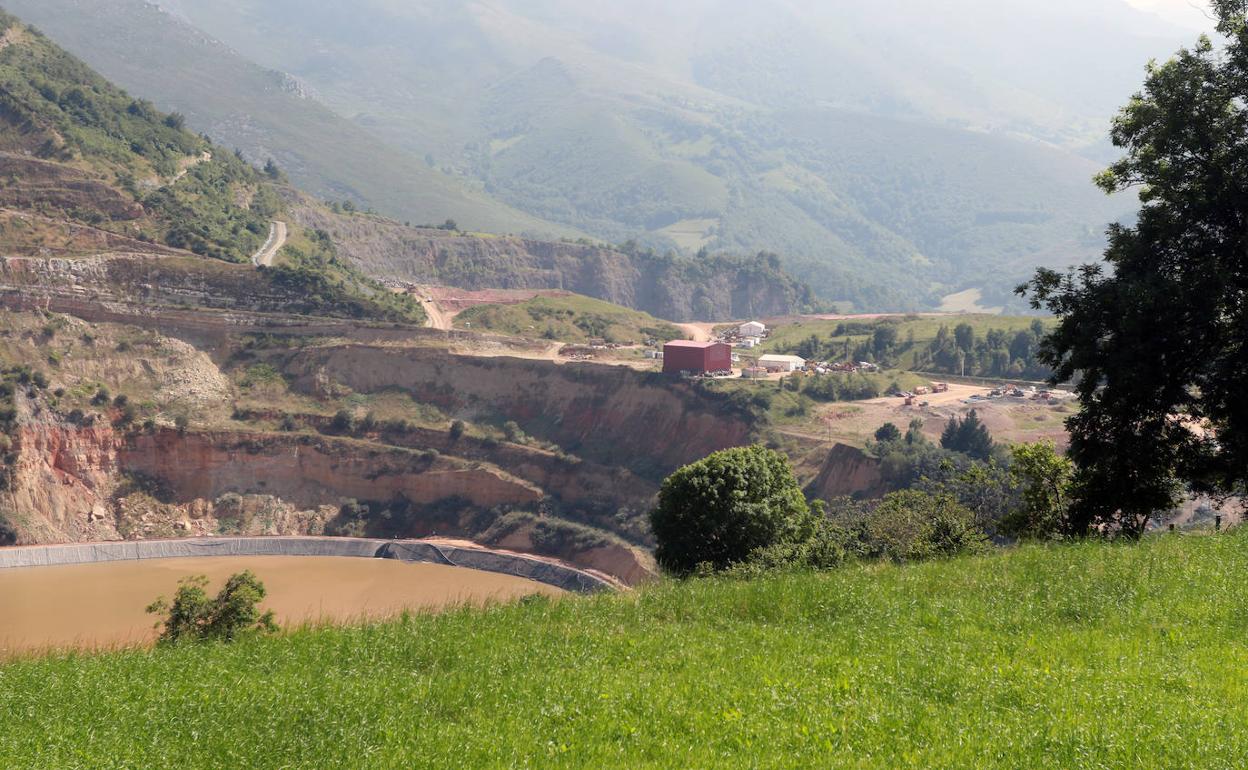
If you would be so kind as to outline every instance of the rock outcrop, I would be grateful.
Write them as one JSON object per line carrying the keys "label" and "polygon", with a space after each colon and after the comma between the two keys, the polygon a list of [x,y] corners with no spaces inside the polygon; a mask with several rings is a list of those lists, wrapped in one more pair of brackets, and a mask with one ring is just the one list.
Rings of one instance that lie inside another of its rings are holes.
{"label": "rock outcrop", "polygon": [[775,258],[763,255],[747,258],[711,257],[696,259],[623,251],[592,244],[542,241],[517,237],[477,236],[425,228],[413,228],[369,215],[336,215],[322,207],[296,200],[291,203],[294,216],[304,226],[330,232],[340,252],[376,278],[398,283],[435,284],[470,289],[551,289],[571,291],[643,311],[671,321],[715,320],[786,315],[811,302],[810,290],[785,274]]}

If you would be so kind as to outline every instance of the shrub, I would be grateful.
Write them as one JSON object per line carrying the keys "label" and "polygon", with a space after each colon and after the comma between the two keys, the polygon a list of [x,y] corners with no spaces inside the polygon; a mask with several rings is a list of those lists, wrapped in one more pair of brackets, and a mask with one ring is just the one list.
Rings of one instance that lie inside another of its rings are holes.
{"label": "shrub", "polygon": [[461,420],[456,420],[451,423],[449,430],[449,438],[453,441],[458,441],[464,435],[466,428],[465,423]]}
{"label": "shrub", "polygon": [[1004,533],[1017,537],[1043,539],[1057,537],[1069,528],[1069,510],[1074,467],[1070,459],[1058,453],[1052,443],[1019,444],[1011,448],[1010,476],[1021,486],[1021,504],[1001,523]]}
{"label": "shrub", "polygon": [[883,425],[876,431],[874,435],[876,440],[882,443],[899,441],[902,437],[900,429],[894,424],[890,422]]}
{"label": "shrub", "polygon": [[845,529],[821,516],[810,538],[801,542],[779,543],[755,550],[745,561],[731,568],[731,572],[736,576],[751,577],[765,572],[783,569],[804,569],[827,570],[841,566],[853,552],[850,546],[851,534]]}
{"label": "shrub", "polygon": [[978,550],[984,546],[986,539],[982,531],[975,526],[974,514],[950,495],[907,490],[888,494],[867,512],[858,527],[858,547],[864,556],[887,559],[900,562],[920,560]]}
{"label": "shrub", "polygon": [[675,574],[688,574],[704,564],[718,571],[745,560],[754,552],[774,546],[803,543],[811,539],[816,523],[786,457],[762,446],[724,450],[674,472],[661,486],[658,505],[650,513],[650,522],[657,542],[656,557],[660,565]]}
{"label": "shrub", "polygon": [[15,545],[18,539],[17,532],[4,513],[0,511],[0,546],[6,546]]}
{"label": "shrub", "polygon": [[346,408],[337,411],[331,423],[331,429],[338,433],[349,433],[355,430],[356,420],[354,413]]}
{"label": "shrub", "polygon": [[208,580],[206,576],[191,576],[182,580],[171,604],[162,597],[146,608],[149,614],[165,614],[160,641],[165,644],[186,641],[231,641],[242,636],[273,632],[277,630],[272,610],[261,614],[258,605],[266,594],[265,586],[250,570],[232,575],[216,597],[210,598],[206,591]]}
{"label": "shrub", "polygon": [[121,409],[117,422],[122,426],[130,426],[138,417],[137,409],[134,404],[126,403]]}
{"label": "shrub", "polygon": [[507,441],[514,443],[525,443],[528,437],[515,421],[506,421],[503,426],[503,430]]}

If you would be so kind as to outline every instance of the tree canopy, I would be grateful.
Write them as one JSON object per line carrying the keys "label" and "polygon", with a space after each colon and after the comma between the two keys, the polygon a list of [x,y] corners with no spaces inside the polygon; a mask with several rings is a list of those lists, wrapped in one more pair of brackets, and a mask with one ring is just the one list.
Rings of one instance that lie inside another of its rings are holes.
{"label": "tree canopy", "polygon": [[1087,265],[1066,274],[1042,269],[1020,292],[1030,292],[1034,306],[1050,310],[1061,321],[1043,345],[1040,357],[1054,368],[1056,381],[1076,378],[1083,409],[1069,420],[1072,457],[1077,466],[1071,524],[1078,531],[1104,524],[1130,535],[1141,533],[1152,515],[1175,506],[1182,487],[1221,495],[1243,495],[1248,484],[1248,302],[1248,39],[1247,0],[1214,0],[1222,46],[1205,37],[1164,63],[1149,65],[1144,89],[1132,97],[1114,121],[1111,140],[1126,154],[1097,179],[1107,193],[1137,189],[1142,204],[1136,223],[1111,225],[1103,264]]}
{"label": "tree canopy", "polygon": [[273,611],[261,612],[258,606],[267,593],[264,585],[249,569],[231,576],[215,597],[209,597],[206,591],[208,580],[206,576],[192,576],[181,580],[173,601],[169,603],[162,597],[147,607],[147,613],[163,615],[161,642],[172,643],[183,641],[231,641],[243,635],[259,633],[271,633],[277,630]]}
{"label": "tree canopy", "polygon": [[986,460],[991,455],[994,443],[988,430],[979,417],[977,411],[972,409],[965,418],[952,417],[941,435],[941,446],[946,449],[963,453],[975,459]]}
{"label": "tree canopy", "polygon": [[757,550],[785,544],[799,544],[810,539],[818,519],[807,504],[786,457],[763,446],[726,449],[676,471],[662,484],[657,507],[650,512],[650,521],[657,542],[656,559],[663,568],[678,574],[688,574],[704,563],[718,570],[742,562]]}

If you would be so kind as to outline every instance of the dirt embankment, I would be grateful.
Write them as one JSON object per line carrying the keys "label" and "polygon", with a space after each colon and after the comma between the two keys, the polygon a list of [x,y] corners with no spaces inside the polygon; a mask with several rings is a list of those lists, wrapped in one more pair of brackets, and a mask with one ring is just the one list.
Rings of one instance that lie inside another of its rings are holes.
{"label": "dirt embankment", "polygon": [[[561,502],[585,511],[617,512],[620,508],[642,511],[651,505],[659,487],[654,482],[640,477],[624,468],[605,466],[589,460],[518,443],[482,439],[465,435],[454,439],[448,431],[406,426],[402,431],[380,429],[360,437],[388,445],[423,450],[432,450],[464,460],[489,463],[534,484]],[[332,432],[333,417],[303,414],[296,417],[300,423],[323,432]],[[285,413],[249,411],[244,414],[248,420],[278,421]]]}
{"label": "dirt embankment", "polygon": [[[138,534],[206,533],[217,523],[213,506],[224,495],[271,497],[294,509],[334,508],[345,498],[383,500],[401,496],[419,505],[457,497],[484,511],[499,505],[529,505],[543,498],[540,488],[493,467],[401,449],[390,449],[317,436],[231,433],[181,433],[172,429],[121,437],[109,426],[83,427],[44,424],[22,426],[18,436],[19,460],[10,492],[24,540],[35,543],[119,538],[128,525]],[[126,495],[154,498],[145,502],[150,522],[124,522]],[[309,523],[295,517],[285,524],[274,521],[272,534],[306,534]]]}
{"label": "dirt embankment", "polygon": [[430,504],[450,497],[460,498],[483,510],[502,505],[527,505],[541,500],[541,489],[497,469],[484,466],[473,467],[453,459],[317,436],[219,433],[182,434],[166,430],[132,437],[118,453],[122,468],[164,481],[179,504],[199,499],[213,500],[227,493],[273,495],[302,508],[347,498],[383,500],[401,496],[417,504]]}
{"label": "dirt embankment", "polygon": [[0,151],[0,207],[10,207],[28,210],[46,208],[68,211],[92,211],[115,221],[127,221],[137,219],[145,214],[143,207],[117,190],[94,179],[84,172],[69,166]]}
{"label": "dirt embankment", "polygon": [[[480,513],[498,508],[534,508],[547,496],[545,489],[489,463],[351,440],[301,434],[159,431],[122,435],[105,423],[87,427],[59,424],[24,425],[17,434],[18,461],[6,497],[22,543],[87,542],[234,533],[256,535],[320,535],[339,515],[339,504],[346,499],[377,501],[403,500],[411,505],[401,535],[419,537],[437,534],[472,537],[487,523]],[[636,583],[653,574],[653,564],[638,548],[598,538],[591,546],[551,545],[532,523],[508,530],[501,546],[529,553],[544,553]],[[568,490],[577,488],[571,472],[562,481],[554,479],[555,458],[543,469],[531,458],[519,470],[526,470]],[[457,504],[441,511],[437,504],[450,500]]]}
{"label": "dirt embankment", "polygon": [[882,478],[879,461],[857,448],[837,443],[831,448],[816,479],[807,487],[807,493],[813,497],[825,500],[854,495],[872,497],[883,493]]}
{"label": "dirt embankment", "polygon": [[277,355],[284,357],[278,367],[292,377],[295,387],[312,393],[331,380],[362,394],[398,388],[412,393],[419,401],[436,405],[448,413],[485,422],[515,421],[527,433],[558,445],[566,451],[604,465],[623,467],[655,481],[678,467],[720,449],[750,443],[755,427],[751,419],[714,395],[700,392],[690,384],[624,368],[591,364],[560,364],[501,356],[488,358],[459,355],[432,348],[393,348],[358,345],[340,345]]}

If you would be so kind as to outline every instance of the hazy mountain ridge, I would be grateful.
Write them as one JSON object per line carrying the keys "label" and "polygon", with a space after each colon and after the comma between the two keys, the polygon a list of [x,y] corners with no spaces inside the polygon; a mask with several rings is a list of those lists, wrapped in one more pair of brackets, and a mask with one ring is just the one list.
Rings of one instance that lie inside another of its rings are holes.
{"label": "hazy mountain ridge", "polygon": [[[825,298],[874,309],[930,306],[945,292],[980,286],[998,304],[1035,263],[1070,264],[1096,253],[1105,224],[1130,210],[1130,201],[1104,199],[1089,182],[1103,157],[1108,116],[1139,81],[1145,60],[1174,50],[1183,36],[1119,0],[984,3],[957,0],[936,10],[915,0],[860,5],[786,0],[749,4],[725,0],[628,4],[495,0],[474,2],[368,0],[351,8],[275,0],[165,0],[160,4],[268,67],[293,74],[335,110],[398,149],[396,154],[429,162],[412,184],[423,191],[427,178],[466,189],[488,208],[449,214],[471,229],[579,231],[616,243],[632,238],[662,250],[775,251]],[[339,187],[330,168],[304,168],[289,159],[291,137],[270,134],[271,153],[317,194],[348,193],[392,216],[438,222],[438,195],[399,210],[411,193],[387,183],[384,199],[360,184]],[[526,212],[528,226],[497,227],[498,211]],[[151,85],[152,76],[136,71],[127,74],[132,87]],[[74,0],[39,0],[43,15]],[[55,22],[66,29],[81,23],[63,14]],[[223,127],[244,136],[250,126]]]}

